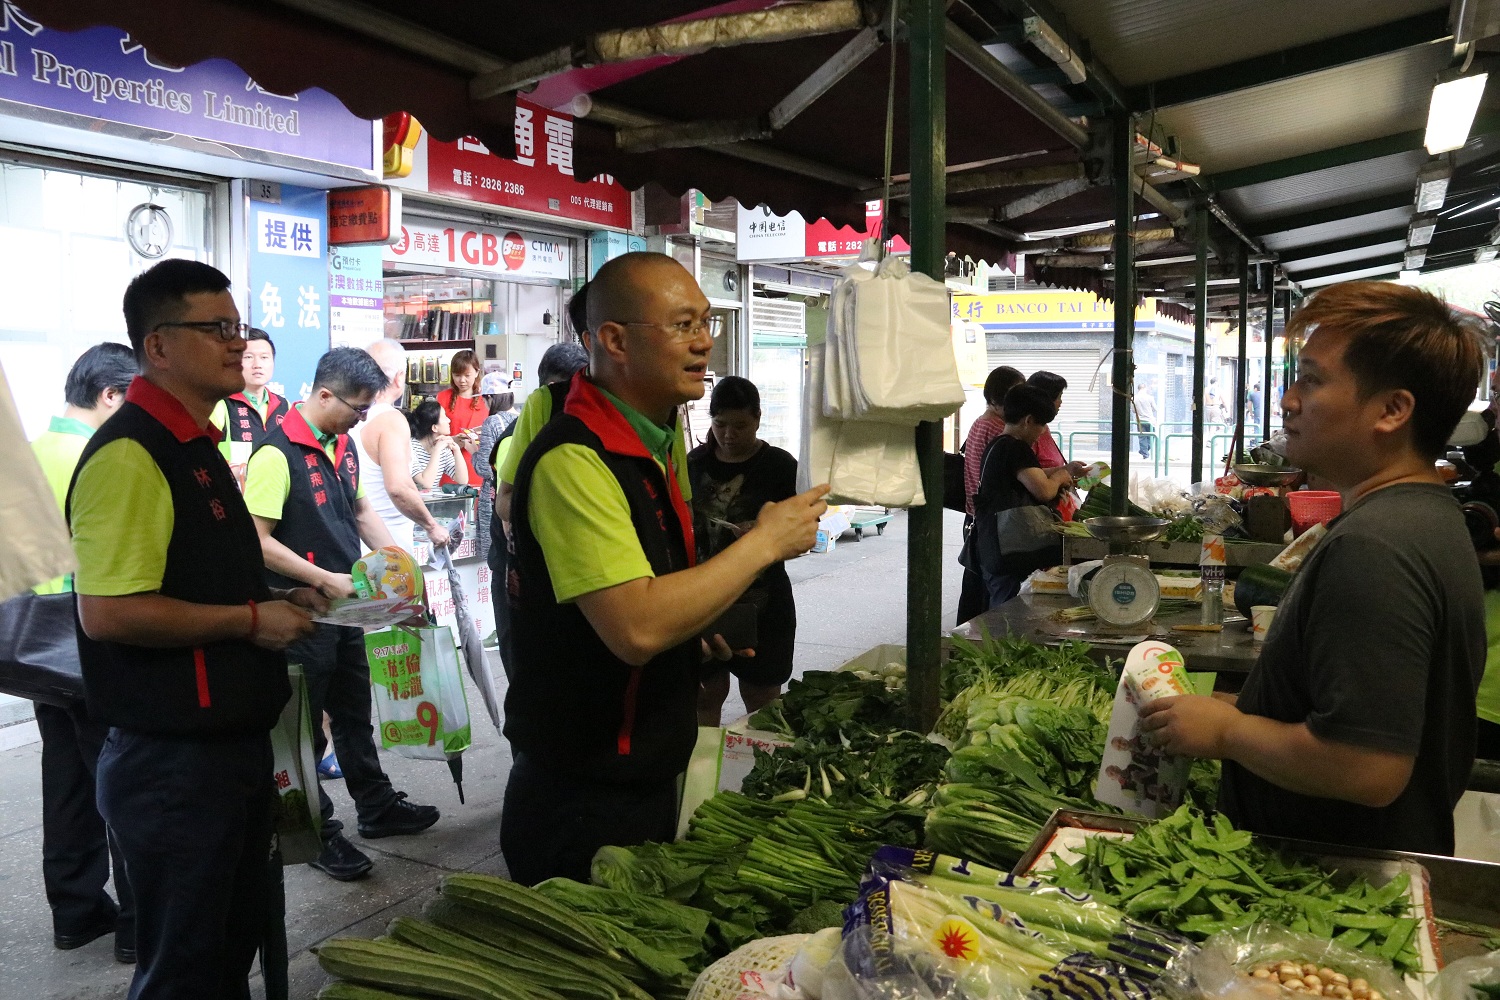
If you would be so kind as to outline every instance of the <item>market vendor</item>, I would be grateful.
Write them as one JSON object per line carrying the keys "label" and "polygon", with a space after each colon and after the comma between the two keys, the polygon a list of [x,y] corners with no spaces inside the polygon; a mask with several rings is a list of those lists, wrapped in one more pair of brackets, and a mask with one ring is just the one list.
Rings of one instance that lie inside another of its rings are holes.
{"label": "market vendor", "polygon": [[1292,319],[1287,336],[1306,336],[1296,381],[1283,399],[1289,461],[1339,488],[1346,507],[1294,579],[1236,704],[1203,696],[1170,697],[1142,708],[1143,723],[1167,752],[1224,759],[1220,806],[1235,825],[1265,834],[1383,849],[1451,855],[1454,848],[1453,809],[1464,790],[1475,756],[1476,693],[1485,661],[1484,603],[1479,568],[1460,510],[1433,465],[1476,390],[1483,363],[1478,341],[1438,298],[1413,287],[1383,282],[1350,282],[1323,289]]}
{"label": "market vendor", "polygon": [[[531,441],[517,471],[511,524],[515,554],[512,585],[514,663],[505,708],[505,733],[515,752],[501,820],[501,845],[512,879],[529,885],[556,875],[586,881],[597,848],[672,839],[676,825],[677,783],[696,741],[696,709],[704,631],[771,565],[806,552],[813,543],[827,485],[762,509],[754,527],[712,559],[695,565],[691,516],[677,480],[682,431],[675,418],[680,404],[702,397],[712,341],[709,304],[691,275],[667,255],[637,252],[612,259],[600,269],[589,290],[590,369],[573,377],[563,410]],[[727,661],[731,651],[718,639],[714,654]]]}

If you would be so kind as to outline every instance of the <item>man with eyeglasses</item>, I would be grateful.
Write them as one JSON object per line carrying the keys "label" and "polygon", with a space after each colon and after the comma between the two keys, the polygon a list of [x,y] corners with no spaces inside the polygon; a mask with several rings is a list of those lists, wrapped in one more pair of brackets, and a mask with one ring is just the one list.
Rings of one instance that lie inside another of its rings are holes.
{"label": "man with eyeglasses", "polygon": [[[714,558],[695,566],[691,515],[675,467],[681,443],[678,406],[702,396],[713,338],[710,305],[691,275],[670,256],[633,252],[607,262],[590,283],[588,297],[589,369],[574,376],[561,409],[528,446],[516,472],[511,526],[514,555],[510,573],[514,662],[506,702],[505,733],[515,752],[501,819],[501,845],[512,879],[529,885],[557,875],[586,881],[597,848],[671,839],[676,826],[677,784],[696,739],[700,664],[711,650],[701,637],[767,566],[806,552],[813,543],[827,485],[762,509],[755,527]],[[715,634],[711,654],[727,661],[732,650]]]}
{"label": "man with eyeglasses", "polygon": [[268,588],[255,528],[208,420],[215,403],[243,387],[244,330],[225,275],[200,261],[163,261],[131,280],[123,301],[127,332],[142,374],[131,383],[117,412],[89,438],[73,477],[66,504],[78,565],[74,582],[88,716],[111,727],[97,764],[97,801],[127,867],[136,902],[137,967],[129,994],[131,1000],[161,997],[249,997],[247,977],[271,909],[266,868],[271,848],[274,791],[269,734],[289,696],[284,649],[312,631],[309,610],[326,610],[326,601],[309,588]]}
{"label": "man with eyeglasses", "polygon": [[[249,459],[244,497],[259,534],[271,585],[308,585],[329,600],[355,596],[349,571],[365,550],[395,545],[390,532],[361,487],[359,455],[348,433],[362,420],[388,380],[374,358],[363,350],[344,347],[331,350],[319,360],[309,398],[291,409],[280,426],[271,431]],[[306,670],[311,718],[329,714],[335,749],[350,797],[355,801],[360,836],[369,839],[422,832],[439,819],[437,808],[409,803],[382,770],[373,740],[369,670],[362,629],[317,623],[313,635],[289,648],[288,657]],[[320,786],[323,850],[311,866],[342,882],[361,878],[370,871],[373,862],[344,836],[330,799]],[[316,758],[326,754],[326,740],[320,727],[313,728]]]}

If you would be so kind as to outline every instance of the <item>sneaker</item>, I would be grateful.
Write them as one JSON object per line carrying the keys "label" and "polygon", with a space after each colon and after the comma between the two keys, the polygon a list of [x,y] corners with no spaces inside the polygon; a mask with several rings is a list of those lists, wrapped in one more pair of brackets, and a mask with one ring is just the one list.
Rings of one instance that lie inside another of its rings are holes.
{"label": "sneaker", "polygon": [[320,776],[332,779],[340,779],[344,777],[334,750],[330,747],[325,755],[317,766],[317,771]]}
{"label": "sneaker", "polygon": [[325,841],[319,858],[307,864],[338,881],[352,881],[364,877],[373,867],[373,861],[357,848],[341,834],[336,834],[330,839]]}
{"label": "sneaker", "polygon": [[363,839],[374,839],[419,833],[433,825],[441,817],[437,807],[407,803],[405,792],[398,792],[396,799],[374,824],[358,824],[358,833]]}

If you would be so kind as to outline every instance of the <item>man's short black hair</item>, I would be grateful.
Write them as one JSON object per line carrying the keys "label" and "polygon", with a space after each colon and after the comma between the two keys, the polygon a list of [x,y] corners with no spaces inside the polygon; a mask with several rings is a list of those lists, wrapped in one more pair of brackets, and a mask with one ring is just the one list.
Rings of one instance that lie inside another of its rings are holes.
{"label": "man's short black hair", "polygon": [[124,294],[123,309],[129,340],[138,360],[144,356],[144,338],[161,323],[171,321],[179,315],[185,297],[192,294],[224,292],[231,286],[230,278],[216,268],[198,261],[182,259],[168,259],[160,262],[132,279]]}
{"label": "man's short black hair", "polygon": [[544,353],[538,364],[537,373],[539,381],[542,385],[571,379],[574,374],[588,365],[588,354],[581,344],[574,342],[565,342],[552,345]]}
{"label": "man's short black hair", "polygon": [[75,362],[68,373],[65,384],[65,400],[68,405],[84,409],[93,409],[98,403],[100,395],[108,388],[123,394],[140,370],[132,349],[117,342],[106,342],[94,346],[85,351]]}
{"label": "man's short black hair", "polygon": [[313,389],[325,388],[336,395],[344,397],[354,396],[364,392],[376,395],[387,387],[389,380],[374,358],[361,348],[341,347],[330,350],[321,357],[316,368]]}
{"label": "man's short black hair", "polygon": [[269,345],[274,359],[276,355],[276,348],[274,342],[265,330],[255,327],[251,327],[246,335],[247,342],[254,341],[264,341]]}
{"label": "man's short black hair", "polygon": [[1057,411],[1056,395],[1050,393],[1048,389],[1027,382],[1012,387],[1006,395],[1003,406],[1003,415],[1007,424],[1017,423],[1029,416],[1041,424],[1048,424],[1056,417]]}
{"label": "man's short black hair", "polygon": [[1068,385],[1067,380],[1060,375],[1049,371],[1040,370],[1035,372],[1027,379],[1027,383],[1050,394],[1051,398],[1055,400],[1065,391]]}
{"label": "man's short black hair", "polygon": [[587,294],[589,287],[589,282],[585,282],[575,292],[567,305],[567,312],[571,328],[574,335],[580,337],[588,330],[587,309]]}

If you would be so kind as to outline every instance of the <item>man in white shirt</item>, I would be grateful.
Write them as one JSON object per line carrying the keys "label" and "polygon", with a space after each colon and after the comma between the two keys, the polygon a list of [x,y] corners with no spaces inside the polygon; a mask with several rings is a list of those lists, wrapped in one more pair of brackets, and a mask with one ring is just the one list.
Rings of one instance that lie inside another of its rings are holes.
{"label": "man in white shirt", "polygon": [[410,425],[398,405],[403,398],[406,367],[405,349],[396,341],[382,339],[365,348],[389,379],[386,389],[377,395],[362,426],[352,433],[363,469],[380,469],[381,476],[368,475],[364,481],[366,494],[398,545],[410,552],[414,550],[414,525],[421,525],[435,546],[447,546],[450,534],[433,516],[423,502],[410,472],[412,454]]}

